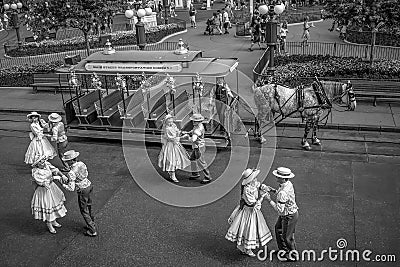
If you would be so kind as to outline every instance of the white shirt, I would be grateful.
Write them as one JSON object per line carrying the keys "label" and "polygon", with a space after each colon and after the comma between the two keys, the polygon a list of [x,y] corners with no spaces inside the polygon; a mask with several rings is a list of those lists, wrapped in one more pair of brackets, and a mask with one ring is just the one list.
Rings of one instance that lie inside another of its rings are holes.
{"label": "white shirt", "polygon": [[271,203],[275,210],[277,210],[280,216],[284,216],[296,213],[298,211],[298,207],[295,200],[295,194],[293,184],[289,181],[286,182],[280,185],[279,189],[277,190],[277,194],[276,203]]}

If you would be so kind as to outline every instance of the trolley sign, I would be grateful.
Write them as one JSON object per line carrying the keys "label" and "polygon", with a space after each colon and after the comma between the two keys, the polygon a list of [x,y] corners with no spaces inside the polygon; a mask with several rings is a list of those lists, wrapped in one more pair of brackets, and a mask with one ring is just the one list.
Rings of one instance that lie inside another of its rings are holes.
{"label": "trolley sign", "polygon": [[85,66],[87,71],[92,71],[115,72],[182,72],[182,63],[142,63],[120,62],[113,63],[107,62],[88,62]]}

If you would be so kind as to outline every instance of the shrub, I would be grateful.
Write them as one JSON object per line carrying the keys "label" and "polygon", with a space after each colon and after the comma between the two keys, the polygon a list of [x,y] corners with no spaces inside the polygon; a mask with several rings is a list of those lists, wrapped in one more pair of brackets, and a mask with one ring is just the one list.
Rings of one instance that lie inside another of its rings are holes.
{"label": "shrub", "polygon": [[[371,44],[372,33],[369,31],[347,30],[346,36],[346,40],[353,43],[364,44]],[[400,34],[393,34],[382,32],[378,32],[376,35],[376,45],[400,47]]]}
{"label": "shrub", "polygon": [[[358,78],[381,79],[400,79],[400,60],[383,60],[375,61],[371,70],[370,63],[358,58],[344,58],[328,56],[293,55],[291,56],[283,57],[279,56],[276,61],[277,65],[275,73],[275,78],[277,82],[292,87],[298,86],[301,82],[301,77],[323,77]],[[265,84],[266,80],[261,77],[258,83]]]}
{"label": "shrub", "polygon": [[57,69],[63,66],[63,62],[59,61],[49,63],[45,63],[31,66],[26,65],[24,66],[12,66],[14,67],[0,69],[0,86],[7,87],[5,86],[12,87],[26,87],[33,83],[33,73],[44,73],[53,72]]}
{"label": "shrub", "polygon": [[[18,57],[39,55],[63,52],[69,51],[82,50],[86,49],[85,38],[82,36],[61,40],[45,40],[38,42],[33,42],[24,44],[19,47],[16,47],[7,51],[7,55],[13,57]],[[176,32],[182,31],[184,28],[176,24],[170,24],[166,25],[160,25],[146,29],[146,43],[154,43],[159,41],[166,36]],[[107,34],[111,36],[111,41],[114,46],[132,45],[136,44],[136,35],[135,31],[125,31],[121,32],[116,32]],[[96,36],[90,36],[89,40],[91,44],[91,48],[98,48],[103,47],[100,41],[100,38]]]}

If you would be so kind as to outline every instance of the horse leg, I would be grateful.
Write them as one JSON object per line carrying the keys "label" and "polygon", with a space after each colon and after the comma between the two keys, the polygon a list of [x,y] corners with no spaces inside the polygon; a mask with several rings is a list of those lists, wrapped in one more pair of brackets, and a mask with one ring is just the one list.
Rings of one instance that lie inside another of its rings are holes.
{"label": "horse leg", "polygon": [[311,148],[311,147],[307,140],[308,133],[309,133],[312,127],[312,119],[308,118],[306,120],[305,132],[301,142],[302,147],[306,150],[310,150]]}
{"label": "horse leg", "polygon": [[318,124],[319,120],[317,119],[313,121],[313,128],[312,139],[312,143],[313,145],[317,145],[319,146],[321,145],[321,141],[317,138],[317,134]]}

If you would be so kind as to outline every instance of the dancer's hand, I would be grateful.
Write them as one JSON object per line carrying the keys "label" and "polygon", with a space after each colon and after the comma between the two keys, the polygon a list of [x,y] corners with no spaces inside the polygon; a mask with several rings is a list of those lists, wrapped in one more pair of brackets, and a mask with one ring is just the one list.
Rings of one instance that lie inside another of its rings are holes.
{"label": "dancer's hand", "polygon": [[261,208],[261,202],[257,201],[255,207],[254,208],[258,210],[262,209]]}
{"label": "dancer's hand", "polygon": [[267,186],[269,192],[270,191],[274,193],[276,193],[277,190],[269,186]]}

